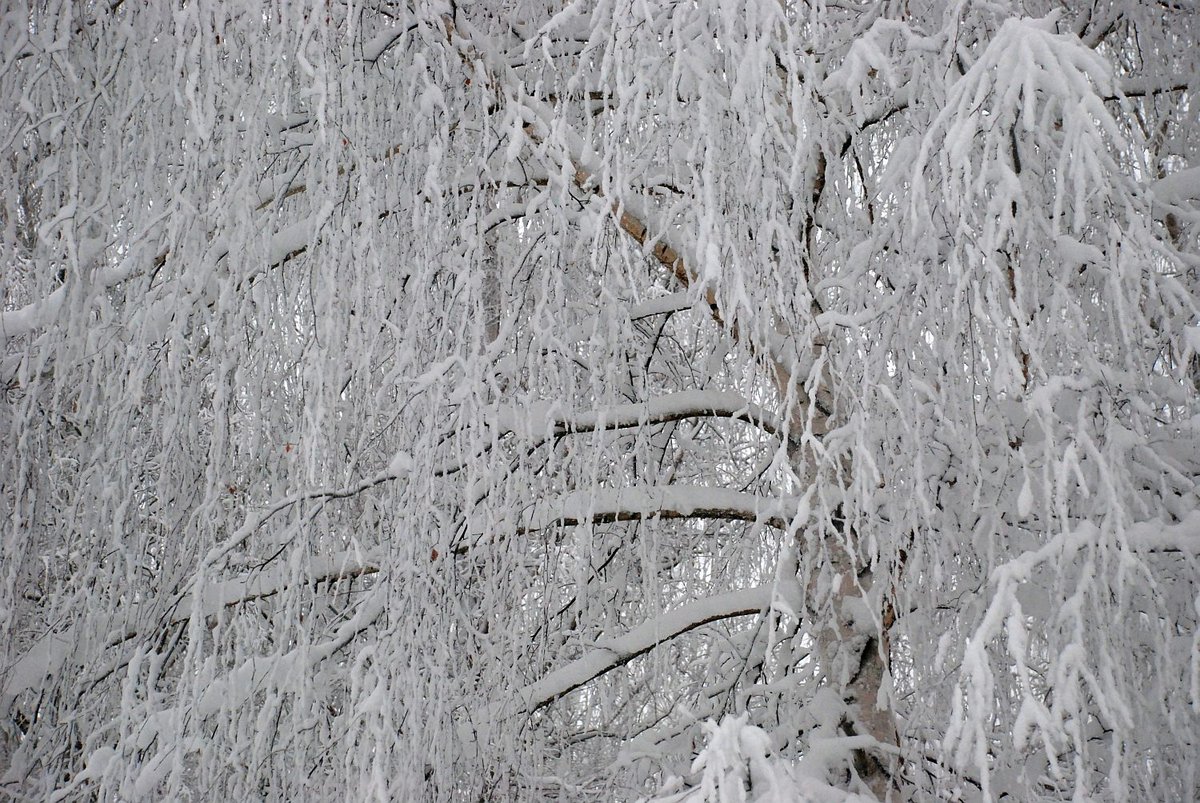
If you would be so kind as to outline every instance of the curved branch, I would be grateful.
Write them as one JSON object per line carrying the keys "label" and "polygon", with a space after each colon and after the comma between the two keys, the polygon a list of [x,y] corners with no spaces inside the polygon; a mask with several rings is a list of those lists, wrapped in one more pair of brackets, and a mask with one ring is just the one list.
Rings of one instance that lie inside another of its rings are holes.
{"label": "curved branch", "polygon": [[566,694],[670,640],[705,624],[726,619],[760,613],[769,608],[774,587],[768,585],[728,592],[692,602],[656,617],[622,635],[599,639],[592,650],[580,658],[548,674],[538,681],[517,691],[522,711],[528,713],[545,706]]}

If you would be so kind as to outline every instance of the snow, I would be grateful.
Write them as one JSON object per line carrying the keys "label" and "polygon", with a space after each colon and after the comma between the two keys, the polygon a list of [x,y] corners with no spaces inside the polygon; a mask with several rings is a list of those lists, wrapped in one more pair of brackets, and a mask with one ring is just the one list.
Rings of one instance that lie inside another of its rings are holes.
{"label": "snow", "polygon": [[1155,200],[1164,204],[1179,204],[1191,201],[1200,201],[1200,166],[1195,166],[1174,172],[1169,175],[1152,183],[1151,190]]}
{"label": "snow", "polygon": [[520,690],[518,695],[525,711],[531,711],[577,688],[595,677],[624,664],[664,641],[708,623],[732,617],[760,613],[770,605],[771,587],[767,585],[753,588],[729,592],[698,600],[662,614],[621,635],[600,637],[593,649],[580,658],[546,675],[535,683]]}
{"label": "snow", "polygon": [[1185,326],[1183,330],[1185,342],[1194,354],[1200,354],[1200,326]]}
{"label": "snow", "polygon": [[528,529],[535,530],[557,525],[653,518],[686,518],[695,517],[740,520],[762,523],[785,530],[800,510],[800,500],[795,498],[774,499],[717,487],[695,487],[665,486],[661,487],[635,487],[615,489],[598,488],[572,493],[551,501],[536,511]]}
{"label": "snow", "polygon": [[1094,246],[1082,243],[1066,234],[1055,237],[1055,244],[1060,257],[1068,267],[1075,267],[1092,264],[1102,264],[1106,262],[1103,252]]}
{"label": "snow", "polygon": [[[1073,4],[1041,20],[1018,17],[1013,4],[813,4],[527,3],[509,20],[488,4],[303,4],[284,14],[230,3],[29,4],[0,18],[1,59],[0,353],[0,629],[6,789],[32,799],[634,799],[673,777],[661,796],[802,799],[1010,797],[1193,799],[1190,735],[1200,731],[1197,583],[1200,429],[1193,365],[1197,336],[1195,55],[1200,19],[1179,4],[1127,5],[1105,18]],[[866,756],[903,761],[900,790]]]}
{"label": "snow", "polygon": [[589,432],[599,429],[619,429],[649,423],[662,423],[695,417],[716,416],[732,418],[760,427],[771,435],[782,436],[784,431],[783,424],[772,414],[734,392],[711,390],[691,390],[660,396],[641,403],[623,404],[597,410],[573,411],[564,410],[562,402],[533,403],[519,407],[500,408],[492,419],[495,426],[503,432],[513,432],[524,438],[545,437],[554,434]]}
{"label": "snow", "polygon": [[194,614],[206,620],[220,612],[223,608],[276,595],[295,585],[313,585],[331,580],[373,574],[378,571],[378,562],[366,558],[354,551],[331,555],[310,557],[307,561],[303,572],[299,574],[287,566],[273,566],[234,578],[207,583],[201,594],[203,605],[199,608],[194,608],[191,596],[185,595],[174,608],[176,612],[173,622],[184,621]]}
{"label": "snow", "polygon": [[397,478],[404,476],[412,471],[414,464],[412,456],[403,450],[398,450],[392,457],[388,464],[386,472],[390,477]]}
{"label": "snow", "polygon": [[0,312],[0,338],[13,339],[45,326],[56,317],[66,297],[66,288],[61,286],[43,298],[17,309]]}
{"label": "snow", "polygon": [[74,640],[70,632],[46,634],[37,640],[31,647],[27,648],[18,660],[0,675],[3,679],[3,686],[0,692],[0,703],[7,704],[14,698],[29,690],[38,689],[48,677],[55,677],[74,648]]}

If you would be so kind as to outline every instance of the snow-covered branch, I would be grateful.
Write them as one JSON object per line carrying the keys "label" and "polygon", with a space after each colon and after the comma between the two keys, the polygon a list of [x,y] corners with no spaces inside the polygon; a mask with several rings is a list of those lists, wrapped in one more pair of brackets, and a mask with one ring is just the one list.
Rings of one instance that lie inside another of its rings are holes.
{"label": "snow-covered branch", "polygon": [[766,610],[771,603],[772,585],[733,591],[694,601],[658,616],[619,636],[608,636],[597,640],[594,647],[580,658],[548,674],[538,681],[520,690],[518,696],[523,711],[530,712],[542,707],[575,689],[674,638],[703,625],[721,620],[760,613]]}
{"label": "snow-covered branch", "polygon": [[664,519],[701,518],[761,523],[780,529],[787,529],[793,520],[807,515],[804,503],[796,498],[773,499],[718,487],[663,486],[610,489],[600,488],[567,494],[534,511],[532,521],[523,529],[538,530],[558,525],[569,526],[587,523],[601,523],[659,518]]}
{"label": "snow-covered branch", "polygon": [[647,255],[652,256],[685,289],[699,287],[715,321],[752,349],[765,351],[781,372],[791,377],[802,376],[807,366],[796,364],[798,359],[808,359],[808,350],[802,349],[796,355],[785,352],[778,347],[786,340],[770,326],[764,327],[768,335],[757,341],[745,339],[742,327],[730,325],[737,317],[731,310],[724,310],[713,283],[705,281],[697,270],[698,258],[687,253],[686,245],[671,241],[667,227],[655,220],[649,208],[642,205],[635,194],[609,181],[601,181],[599,168],[585,157],[586,148],[581,137],[555,113],[554,107],[528,94],[507,63],[498,55],[501,51],[480,32],[467,25],[449,26],[453,31],[452,39],[468,64],[482,58],[515,109],[523,117],[525,133],[534,144],[547,151],[570,175],[576,188],[605,199],[619,228],[635,241]]}
{"label": "snow-covered branch", "polygon": [[[106,639],[107,648],[116,647],[140,636],[152,641],[161,638],[168,629],[187,622],[195,615],[208,623],[224,609],[275,596],[298,587],[309,587],[374,574],[380,570],[379,562],[354,553],[347,552],[334,555],[312,557],[304,569],[296,571],[286,566],[277,565],[231,578],[210,582],[199,596],[198,605],[192,593],[179,594],[166,615],[138,625],[110,632]],[[18,660],[0,674],[4,681],[0,688],[0,702],[35,688],[48,676],[56,673],[76,645],[79,633],[67,631],[46,634],[34,642]]]}
{"label": "snow-covered branch", "polygon": [[596,410],[577,412],[561,410],[560,404],[541,403],[520,408],[503,408],[495,418],[495,425],[505,432],[512,432],[523,437],[556,437],[599,430],[619,429],[672,422],[689,418],[712,417],[728,418],[756,426],[776,437],[785,438],[784,425],[774,414],[730,391],[708,390],[694,390],[670,394],[639,403],[624,404]]}
{"label": "snow-covered branch", "polygon": [[[1195,275],[1200,17],[1187,4],[939,3],[514,3],[387,4],[102,3],[96,13],[65,2],[16,4],[0,18],[0,101],[0,370],[0,791],[25,799],[578,799],[702,799],[714,792],[920,800],[1006,793],[1015,799],[1200,799],[1190,735],[1200,731],[1200,619],[1197,615],[1200,321]],[[699,718],[731,723],[694,764]]]}
{"label": "snow-covered branch", "polygon": [[[298,586],[313,586],[375,574],[380,571],[380,562],[366,557],[356,552],[344,552],[339,554],[311,557],[299,571],[284,565],[275,565],[227,579],[209,582],[199,595],[185,593],[173,608],[170,624],[175,624],[188,620],[193,614],[208,620],[224,609],[271,597]],[[198,607],[193,599],[197,595],[200,601]]]}

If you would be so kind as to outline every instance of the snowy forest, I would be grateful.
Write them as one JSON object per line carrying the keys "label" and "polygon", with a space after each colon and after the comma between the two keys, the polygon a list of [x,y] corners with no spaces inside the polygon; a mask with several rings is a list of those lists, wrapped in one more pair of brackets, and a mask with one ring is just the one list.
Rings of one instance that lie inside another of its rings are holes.
{"label": "snowy forest", "polygon": [[631,801],[685,803],[905,801],[1196,800],[1200,791],[1200,6],[1195,0],[169,0],[13,0],[0,13],[0,799],[19,801]]}

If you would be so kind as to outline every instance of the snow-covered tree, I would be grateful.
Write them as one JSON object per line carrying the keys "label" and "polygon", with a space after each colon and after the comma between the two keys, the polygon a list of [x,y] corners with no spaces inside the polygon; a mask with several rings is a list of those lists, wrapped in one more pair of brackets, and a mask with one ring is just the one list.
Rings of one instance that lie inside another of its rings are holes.
{"label": "snow-covered tree", "polygon": [[17,800],[540,800],[1189,799],[1200,796],[1200,281],[1200,10],[1191,2],[643,0],[449,2],[83,2],[26,0],[0,15],[0,516],[0,791]]}

